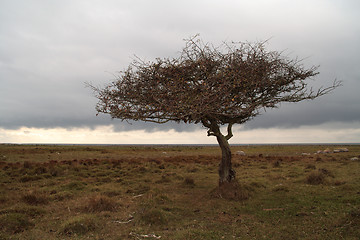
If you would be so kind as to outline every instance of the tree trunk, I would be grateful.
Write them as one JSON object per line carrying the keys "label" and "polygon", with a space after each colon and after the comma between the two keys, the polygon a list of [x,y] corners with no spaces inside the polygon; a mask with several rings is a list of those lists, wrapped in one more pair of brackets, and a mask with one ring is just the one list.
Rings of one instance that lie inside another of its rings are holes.
{"label": "tree trunk", "polygon": [[219,165],[219,186],[220,186],[224,183],[228,183],[232,181],[235,177],[235,172],[232,168],[231,157],[231,153],[230,146],[227,139],[222,134],[218,136],[216,136],[216,137],[222,152],[222,156],[221,161]]}
{"label": "tree trunk", "polygon": [[221,161],[219,165],[219,186],[223,185],[225,183],[229,183],[234,179],[235,179],[236,172],[232,169],[231,158],[231,153],[230,146],[228,142],[229,139],[233,136],[232,131],[232,127],[233,123],[231,121],[228,125],[227,130],[227,135],[225,136],[221,133],[219,125],[215,120],[207,119],[203,119],[202,121],[203,125],[209,129],[208,132],[208,136],[216,136],[218,142],[222,152],[222,156]]}

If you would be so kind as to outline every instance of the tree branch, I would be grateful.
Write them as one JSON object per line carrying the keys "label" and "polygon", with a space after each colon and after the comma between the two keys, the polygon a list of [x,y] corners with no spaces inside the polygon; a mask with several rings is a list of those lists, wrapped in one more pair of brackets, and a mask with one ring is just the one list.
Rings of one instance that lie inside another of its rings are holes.
{"label": "tree branch", "polygon": [[233,123],[229,123],[227,129],[227,133],[228,133],[225,137],[226,140],[228,140],[233,136],[232,131],[232,127]]}
{"label": "tree branch", "polygon": [[157,123],[164,123],[171,121],[189,123],[202,123],[208,130],[208,136],[222,136],[219,126],[228,124],[226,139],[232,138],[232,125],[236,123],[243,124],[259,114],[261,109],[274,108],[279,107],[281,102],[297,102],[314,99],[327,94],[342,84],[336,80],[331,87],[322,87],[317,90],[307,86],[305,80],[318,74],[316,65],[307,69],[303,67],[298,59],[292,60],[282,56],[281,52],[264,50],[267,41],[255,43],[241,43],[227,44],[217,47],[203,43],[196,35],[185,41],[186,45],[179,57],[162,59],[158,58],[153,62],[146,62],[135,56],[134,62],[111,83],[103,88],[97,87],[87,84],[94,92],[99,101],[95,108],[100,113],[110,114],[114,118],[124,120],[145,121]]}

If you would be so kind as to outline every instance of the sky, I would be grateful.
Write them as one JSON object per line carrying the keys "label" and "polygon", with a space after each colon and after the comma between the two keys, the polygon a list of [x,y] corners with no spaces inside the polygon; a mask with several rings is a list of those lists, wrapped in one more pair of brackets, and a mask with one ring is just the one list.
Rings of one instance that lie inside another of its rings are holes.
{"label": "sky", "polygon": [[136,56],[147,61],[157,58],[177,57],[185,44],[184,40],[199,33],[203,41],[218,45],[225,41],[246,42],[255,42],[269,39],[268,50],[284,51],[285,56],[292,58],[299,57],[305,66],[319,65],[319,75],[308,83],[316,88],[331,85],[335,79],[342,81],[344,85],[331,93],[315,100],[292,104],[283,104],[277,109],[268,110],[246,124],[234,126],[234,137],[230,140],[230,144],[276,143],[360,143],[360,137],[360,13],[360,1],[356,0],[246,0],[185,0],[179,1],[159,0],[0,0],[0,143],[153,144],[216,144],[215,137],[207,137],[206,129],[199,125],[169,123],[161,124],[138,122],[122,122],[105,115],[96,116],[95,106],[98,101],[85,83],[89,82],[96,86],[102,86],[114,80],[114,76],[126,68]]}

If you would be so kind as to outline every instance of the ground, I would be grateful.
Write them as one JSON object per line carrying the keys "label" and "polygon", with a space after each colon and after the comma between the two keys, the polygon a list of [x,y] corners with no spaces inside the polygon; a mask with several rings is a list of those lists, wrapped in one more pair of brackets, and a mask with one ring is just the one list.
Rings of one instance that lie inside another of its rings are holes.
{"label": "ground", "polygon": [[[0,149],[0,239],[165,239],[357,239],[360,234],[360,161],[349,160],[360,155],[360,145],[340,146],[295,145],[237,146],[232,147],[233,153],[240,150],[246,152],[245,156],[233,155],[233,166],[237,173],[236,197],[231,188],[221,191],[217,190],[218,174],[217,169],[221,155],[220,148],[213,146],[71,146],[49,145],[15,145],[1,144]],[[349,152],[314,154],[317,150],[344,148],[348,148]]]}

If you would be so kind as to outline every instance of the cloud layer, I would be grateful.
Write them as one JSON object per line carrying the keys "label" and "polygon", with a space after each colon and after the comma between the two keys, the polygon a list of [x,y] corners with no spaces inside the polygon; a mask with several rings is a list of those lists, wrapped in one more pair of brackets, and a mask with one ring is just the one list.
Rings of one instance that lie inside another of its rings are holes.
{"label": "cloud layer", "polygon": [[5,0],[0,3],[0,128],[5,130],[9,129],[32,128],[62,128],[66,129],[83,128],[94,129],[98,126],[112,126],[115,132],[142,130],[149,132],[176,130],[189,132],[199,130],[198,126],[172,123],[160,125],[137,122],[131,125],[102,116],[96,117],[95,107],[96,101],[90,89],[85,87],[84,82],[91,82],[96,85],[102,85],[114,79],[114,74],[126,68],[135,54],[145,60],[153,60],[157,57],[166,57],[177,56],[184,44],[183,39],[199,33],[203,39],[216,45],[224,41],[254,41],[272,38],[268,47],[273,50],[284,50],[289,57],[305,58],[303,62],[305,66],[320,65],[320,76],[312,83],[315,87],[330,85],[335,78],[343,81],[344,86],[333,93],[315,101],[296,104],[284,104],[281,108],[265,112],[260,116],[246,124],[245,129],[283,128],[295,128],[301,126],[314,126],[334,122],[356,125],[360,118],[360,70],[358,66],[360,53],[360,26],[360,1],[293,1],[277,0],[237,1],[233,0],[215,1],[172,1],[158,0],[106,1],[84,0],[75,1]]}

